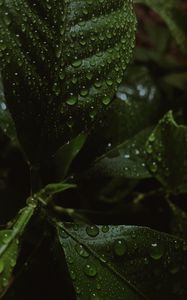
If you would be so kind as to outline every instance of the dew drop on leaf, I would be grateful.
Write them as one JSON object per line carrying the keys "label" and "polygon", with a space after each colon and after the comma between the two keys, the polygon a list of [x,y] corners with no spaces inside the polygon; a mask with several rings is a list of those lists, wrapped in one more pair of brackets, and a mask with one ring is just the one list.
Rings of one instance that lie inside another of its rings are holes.
{"label": "dew drop on leaf", "polygon": [[121,239],[117,240],[114,242],[114,251],[117,256],[122,256],[126,253],[127,249],[127,247],[125,241]]}
{"label": "dew drop on leaf", "polygon": [[158,169],[158,167],[156,163],[157,162],[152,162],[154,163],[150,164],[149,169],[150,167],[150,171],[153,173],[156,173]]}
{"label": "dew drop on leaf", "polygon": [[92,237],[96,237],[99,233],[99,228],[97,226],[93,225],[94,226],[88,226],[86,229],[87,234]]}
{"label": "dew drop on leaf", "polygon": [[70,272],[71,279],[74,280],[76,279],[76,275],[74,271],[72,269]]}
{"label": "dew drop on leaf", "polygon": [[71,106],[75,105],[77,102],[77,97],[71,96],[73,97],[68,98],[66,102],[66,104],[67,104]]}
{"label": "dew drop on leaf", "polygon": [[152,243],[149,251],[150,257],[154,259],[154,260],[158,260],[161,259],[164,253],[163,247],[160,245],[156,243]]}
{"label": "dew drop on leaf", "polygon": [[90,296],[90,300],[101,300],[100,296],[94,293]]}
{"label": "dew drop on leaf", "polygon": [[88,276],[91,277],[95,277],[97,275],[97,271],[95,267],[89,264],[86,264],[84,269],[84,273]]}
{"label": "dew drop on leaf", "polygon": [[84,246],[80,244],[76,244],[75,248],[77,252],[80,256],[85,258],[89,257],[89,253],[85,250]]}
{"label": "dew drop on leaf", "polygon": [[103,233],[107,233],[109,230],[109,226],[107,225],[103,225],[102,227],[102,231]]}
{"label": "dew drop on leaf", "polygon": [[76,290],[76,294],[79,295],[81,294],[81,291],[79,287],[77,285]]}

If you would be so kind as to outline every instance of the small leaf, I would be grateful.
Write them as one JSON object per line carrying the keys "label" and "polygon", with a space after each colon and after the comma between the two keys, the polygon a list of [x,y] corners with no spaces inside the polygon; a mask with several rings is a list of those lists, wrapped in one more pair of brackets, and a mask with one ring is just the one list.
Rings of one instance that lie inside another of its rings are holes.
{"label": "small leaf", "polygon": [[172,112],[168,112],[160,121],[147,140],[145,148],[147,153],[146,159],[146,163],[148,168],[155,178],[156,178],[165,186],[170,190],[174,190],[180,185],[181,185],[185,178],[186,167],[185,166],[185,161],[187,161],[187,127],[182,125],[178,125],[174,120]]}
{"label": "small leaf", "polygon": [[138,179],[146,178],[150,178],[151,176],[150,172],[149,172],[145,163],[145,154],[144,145],[151,132],[151,129],[148,129],[141,132],[131,139],[125,142],[108,152],[98,159],[96,161],[92,169],[91,170],[91,174],[96,174],[96,176],[100,175],[108,177],[122,177]]}
{"label": "small leaf", "polygon": [[59,180],[63,180],[67,173],[70,167],[72,162],[81,150],[85,143],[87,138],[87,135],[83,133],[81,133],[75,138],[66,144],[64,145],[59,149],[58,150],[54,156],[53,160],[56,167],[56,172],[58,181]]}
{"label": "small leaf", "polygon": [[69,189],[75,188],[78,187],[74,184],[73,184],[66,182],[60,182],[58,183],[51,183],[46,186],[37,193],[35,194],[33,198],[31,197],[29,200],[29,201],[33,199],[37,201],[38,200],[45,205],[47,205],[51,200],[54,195],[60,193]]}
{"label": "small leaf", "polygon": [[173,236],[155,231],[147,228],[132,226],[111,226],[106,225],[102,226],[98,226],[94,225],[90,226],[73,224],[66,224],[58,223],[57,226],[59,240],[64,251],[70,273],[78,299],[82,300],[95,299],[120,300],[124,299],[128,300],[143,299],[185,299],[187,296],[186,282],[187,272],[185,267],[187,262],[187,246],[186,242]]}
{"label": "small leaf", "polygon": [[11,227],[10,229],[2,230],[0,232],[0,299],[4,292],[6,291],[11,280],[12,272],[16,264],[19,253],[20,247],[20,238],[22,235],[26,226],[28,223],[34,212],[35,207],[33,205],[29,205],[20,211],[15,222]]}

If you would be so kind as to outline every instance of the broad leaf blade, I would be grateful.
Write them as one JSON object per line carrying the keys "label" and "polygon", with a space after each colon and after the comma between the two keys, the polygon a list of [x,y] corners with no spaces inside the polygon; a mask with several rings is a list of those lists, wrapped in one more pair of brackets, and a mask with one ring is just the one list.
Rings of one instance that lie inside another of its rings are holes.
{"label": "broad leaf blade", "polygon": [[[113,299],[117,300],[126,299],[159,299],[183,299],[187,296],[186,283],[187,274],[186,269],[182,267],[186,265],[187,259],[186,243],[182,240],[166,234],[157,232],[147,228],[132,226],[94,226],[63,224],[62,223],[57,225],[59,239],[67,260],[70,274],[72,278],[77,296],[79,300],[96,299]],[[175,288],[180,284],[180,289]]]}
{"label": "broad leaf blade", "polygon": [[149,137],[151,130],[150,128],[139,133],[132,138],[119,145],[113,149],[109,151],[101,157],[97,159],[93,167],[90,171],[92,175],[96,174],[96,176],[101,175],[107,177],[119,177],[139,179],[150,178],[151,175],[145,163],[145,151],[144,146],[148,137]]}
{"label": "broad leaf blade", "polygon": [[132,49],[134,45],[135,27],[135,19],[132,6],[132,1],[128,0],[106,1],[84,0],[80,1],[74,0],[33,3],[20,0],[15,2],[3,2],[0,13],[0,33],[1,37],[0,52],[0,59],[5,89],[5,93],[9,107],[14,118],[20,139],[31,160],[37,161],[51,154],[71,137],[90,127],[95,117],[111,100],[117,88],[123,77],[125,69],[132,55]]}
{"label": "broad leaf blade", "polygon": [[147,140],[145,148],[147,153],[146,162],[148,168],[153,175],[155,177],[165,186],[170,190],[174,190],[178,187],[184,182],[186,173],[186,169],[185,164],[187,160],[187,127],[182,125],[178,125],[174,120],[172,112],[170,111],[161,119]]}

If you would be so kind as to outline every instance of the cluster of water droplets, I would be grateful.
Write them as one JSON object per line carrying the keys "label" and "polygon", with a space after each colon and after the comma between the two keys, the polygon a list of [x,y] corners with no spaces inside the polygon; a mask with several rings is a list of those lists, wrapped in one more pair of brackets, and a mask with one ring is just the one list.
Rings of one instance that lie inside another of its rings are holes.
{"label": "cluster of water droplets", "polygon": [[[75,5],[70,1],[66,1],[68,18],[67,27],[64,38],[66,47],[64,53],[67,64],[66,69],[66,82],[67,98],[66,103],[71,106],[79,103],[92,101],[92,106],[95,107],[95,103],[101,100],[104,105],[109,104],[115,91],[122,80],[123,74],[130,59],[134,42],[134,30],[135,20],[132,11],[132,7],[129,1],[123,1],[117,0],[115,4],[111,1],[84,1],[75,9]],[[90,112],[90,117],[93,118],[93,108]]]}
{"label": "cluster of water droplets", "polygon": [[[115,276],[110,283],[110,274],[106,279],[103,273],[106,267],[108,272],[113,274],[117,271],[128,279],[136,284],[143,284],[143,280],[148,280],[147,273],[151,270],[155,283],[159,283],[162,270],[165,276],[177,276],[183,268],[179,255],[183,252],[185,256],[187,252],[187,247],[186,243],[178,240],[173,240],[168,237],[162,237],[158,234],[145,229],[141,229],[141,234],[136,227],[128,231],[128,227],[122,226],[112,226],[105,225],[101,226],[93,225],[85,226],[77,225],[73,225],[67,229],[75,236],[73,241],[65,229],[62,234],[61,239],[62,245],[67,242],[68,247],[64,246],[72,280],[74,284],[78,299],[83,299],[86,291],[88,299],[96,299],[100,300],[107,296],[105,295],[107,283],[108,287],[111,291],[113,284],[116,288]],[[154,287],[155,291],[160,289],[162,285]],[[80,234],[80,241],[77,240]],[[71,246],[72,251],[69,250]]]}
{"label": "cluster of water droplets", "polygon": [[41,5],[36,2],[29,3],[22,0],[0,1],[1,12],[0,17],[0,58],[8,105],[15,119],[18,128],[23,128],[23,123],[27,128],[31,128],[31,119],[35,127],[35,136],[39,135],[42,127],[43,137],[49,140],[58,140],[65,130],[69,132],[76,131],[78,117],[79,119],[80,130],[87,128],[101,110],[110,103],[123,77],[127,65],[131,58],[134,45],[135,33],[135,17],[133,11],[133,5],[131,0],[124,1],[120,0],[113,1],[99,0],[85,0],[78,3],[74,0],[56,1],[47,0]]}

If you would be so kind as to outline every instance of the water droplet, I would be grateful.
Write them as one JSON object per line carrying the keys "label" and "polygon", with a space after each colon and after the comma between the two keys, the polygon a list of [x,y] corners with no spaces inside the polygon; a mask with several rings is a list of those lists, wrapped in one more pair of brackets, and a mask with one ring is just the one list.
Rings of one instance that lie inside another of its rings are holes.
{"label": "water droplet", "polygon": [[88,226],[86,229],[87,234],[92,237],[96,237],[99,233],[99,228],[95,225],[91,226]]}
{"label": "water droplet", "polygon": [[77,252],[80,256],[85,258],[89,257],[89,253],[85,250],[84,246],[80,244],[76,244],[75,248]]}
{"label": "water droplet", "polygon": [[149,262],[148,258],[145,257],[144,260],[144,264],[147,265],[149,264]]}
{"label": "water droplet", "polygon": [[153,134],[151,134],[149,138],[150,143],[151,142],[154,142],[155,140],[155,135]]}
{"label": "water droplet", "polygon": [[81,294],[81,291],[79,287],[77,285],[76,290],[76,294],[79,295]]}
{"label": "water droplet", "polygon": [[33,197],[29,197],[26,202],[28,206],[36,207],[38,202],[38,200],[37,199]]}
{"label": "water droplet", "polygon": [[101,300],[100,296],[94,293],[90,296],[90,300]]}
{"label": "water droplet", "polygon": [[114,251],[117,256],[122,256],[126,253],[127,249],[127,248],[125,240],[121,239],[120,240],[116,240],[114,243]]}
{"label": "water droplet", "polygon": [[15,267],[16,264],[16,260],[15,259],[11,259],[10,262],[11,267]]}
{"label": "water droplet", "polygon": [[157,162],[152,162],[154,163],[150,164],[149,169],[150,167],[150,171],[153,173],[156,173],[158,169],[158,167],[156,163]]}
{"label": "water droplet", "polygon": [[90,277],[95,277],[97,275],[97,271],[95,267],[89,264],[86,264],[85,268],[84,269],[85,274]]}
{"label": "water droplet", "polygon": [[71,106],[75,105],[77,102],[77,97],[73,96],[69,98],[66,100],[66,103]]}
{"label": "water droplet", "polygon": [[65,232],[62,228],[60,232],[60,237],[63,238],[68,238],[68,234],[66,232],[66,230]]}
{"label": "water droplet", "polygon": [[148,144],[146,148],[146,150],[148,154],[152,154],[153,150],[152,145],[150,144]]}
{"label": "water droplet", "polygon": [[107,225],[103,225],[101,230],[102,230],[103,233],[107,233],[109,230],[109,226]]}
{"label": "water droplet", "polygon": [[72,269],[70,272],[71,279],[74,280],[76,279],[76,275],[74,271]]}
{"label": "water droplet", "polygon": [[3,284],[2,282],[3,287],[6,287],[8,284],[8,279],[4,277],[3,280]]}
{"label": "water droplet", "polygon": [[152,243],[150,248],[149,251],[150,257],[154,259],[154,260],[158,260],[161,259],[162,255],[163,257],[164,252],[163,247],[160,245],[156,243]]}
{"label": "water droplet", "polygon": [[77,68],[81,66],[82,65],[82,61],[81,60],[77,60],[73,62],[72,65],[73,67]]}
{"label": "water droplet", "polygon": [[111,101],[111,98],[107,96],[105,96],[102,100],[102,101],[104,105],[108,105]]}

